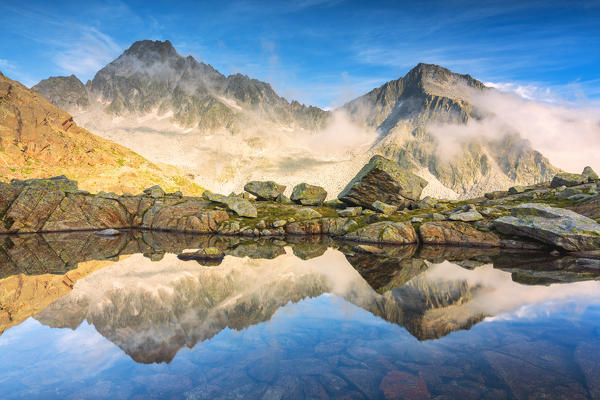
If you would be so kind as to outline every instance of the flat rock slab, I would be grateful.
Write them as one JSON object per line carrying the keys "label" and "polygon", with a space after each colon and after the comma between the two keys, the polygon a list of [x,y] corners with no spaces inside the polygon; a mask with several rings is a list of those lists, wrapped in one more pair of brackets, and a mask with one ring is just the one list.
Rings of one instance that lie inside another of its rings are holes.
{"label": "flat rock slab", "polygon": [[561,248],[567,251],[586,251],[600,249],[600,224],[589,218],[566,209],[556,208],[541,204],[528,203],[514,207],[511,211],[511,216],[501,217],[495,220],[494,225],[502,233],[526,237]]}

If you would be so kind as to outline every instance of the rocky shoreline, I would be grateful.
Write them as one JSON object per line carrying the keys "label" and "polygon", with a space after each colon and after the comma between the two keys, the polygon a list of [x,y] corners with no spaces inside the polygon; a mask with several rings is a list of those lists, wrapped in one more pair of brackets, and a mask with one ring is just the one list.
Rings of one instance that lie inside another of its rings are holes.
{"label": "rocky shoreline", "polygon": [[584,252],[593,258],[600,247],[600,201],[598,176],[588,167],[582,174],[558,174],[552,182],[526,187],[512,187],[508,191],[487,193],[485,197],[462,201],[439,200],[430,198],[418,199],[425,182],[388,160],[376,155],[359,173],[338,196],[340,200],[324,201],[327,194],[322,188],[303,183],[296,186],[289,200],[284,194],[285,187],[272,181],[248,182],[245,193],[226,196],[206,191],[202,197],[183,196],[180,192],[166,193],[156,185],[137,195],[106,193],[93,194],[79,190],[76,182],[62,176],[47,179],[15,180],[9,183],[0,183],[0,234],[106,230],[101,234],[114,235],[129,229],[255,237],[283,237],[299,235],[325,235],[346,241],[375,244],[402,245],[415,244],[522,249],[554,249],[561,252]]}

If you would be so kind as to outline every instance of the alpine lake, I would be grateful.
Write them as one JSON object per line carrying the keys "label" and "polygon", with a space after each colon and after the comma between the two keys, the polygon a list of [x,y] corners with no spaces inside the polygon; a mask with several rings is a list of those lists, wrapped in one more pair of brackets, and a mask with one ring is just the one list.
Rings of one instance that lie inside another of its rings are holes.
{"label": "alpine lake", "polygon": [[[373,253],[358,252],[355,244],[319,236],[258,239],[131,230],[114,237],[100,237],[91,232],[14,235],[0,236],[0,399],[516,399],[600,399],[600,262],[541,252],[442,246],[381,246]],[[222,261],[183,260],[177,256],[187,249],[217,247],[226,254]]]}

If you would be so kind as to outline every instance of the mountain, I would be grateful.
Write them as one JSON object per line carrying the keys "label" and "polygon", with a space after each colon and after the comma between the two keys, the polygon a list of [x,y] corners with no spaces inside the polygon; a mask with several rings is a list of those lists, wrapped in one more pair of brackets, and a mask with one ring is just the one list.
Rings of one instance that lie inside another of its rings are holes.
{"label": "mountain", "polygon": [[75,120],[88,129],[134,150],[152,161],[176,165],[212,190],[223,192],[239,191],[249,179],[274,179],[290,187],[305,180],[326,187],[330,198],[336,196],[372,155],[380,154],[419,174],[430,183],[423,194],[441,197],[471,197],[517,184],[530,184],[549,180],[558,170],[515,131],[510,130],[497,134],[482,125],[478,134],[466,135],[473,130],[472,124],[492,121],[496,112],[484,99],[491,93],[500,93],[468,75],[457,74],[436,65],[419,64],[403,77],[385,84],[331,112],[285,100],[277,94],[269,84],[240,74],[225,76],[210,65],[180,55],[169,41],[145,41],[136,42],[115,60],[104,67],[85,85],[74,77],[54,77],[41,82],[32,89],[73,113]]}
{"label": "mountain", "polygon": [[[31,88],[59,105],[67,107],[77,106],[85,108],[96,101],[104,105],[104,111],[117,116],[130,114],[143,115],[156,112],[159,116],[169,113],[173,122],[185,128],[197,128],[203,131],[224,129],[235,132],[244,127],[248,117],[246,111],[252,111],[256,117],[286,124],[294,124],[307,129],[315,129],[323,126],[328,113],[316,107],[307,107],[295,101],[289,102],[276,94],[270,85],[241,74],[225,76],[211,66],[197,61],[192,56],[182,57],[169,41],[155,41],[145,40],[136,42],[120,56],[100,70],[85,86],[74,76],[49,78]],[[68,96],[55,96],[59,92]]]}
{"label": "mountain", "polygon": [[[182,190],[190,194],[202,192],[202,188],[194,184],[186,178],[175,168],[153,164],[131,150],[93,134],[75,124],[71,115],[53,105],[44,98],[21,84],[6,77],[0,73],[0,164],[0,177],[4,180],[46,177],[64,174],[80,182],[79,188],[92,191],[104,190],[138,193],[144,188],[158,183],[168,190]],[[77,103],[76,97],[69,97],[66,101]],[[61,98],[59,92],[55,90],[56,98]],[[78,85],[69,85],[69,91]]]}
{"label": "mountain", "polygon": [[464,126],[473,121],[483,121],[493,116],[495,110],[483,107],[481,100],[485,95],[494,90],[468,75],[456,74],[445,68],[435,65],[421,63],[407,73],[404,77],[387,83],[344,105],[343,109],[347,111],[355,122],[363,126],[375,129],[378,133],[378,139],[374,146],[375,151],[410,169],[425,171],[431,174],[445,186],[463,197],[473,197],[483,193],[516,184],[532,184],[550,180],[559,171],[543,155],[531,148],[528,142],[520,138],[517,131],[498,137],[490,137],[485,131],[476,136],[459,136],[451,141],[453,145],[460,146],[460,150],[446,158],[445,153],[451,153],[440,141],[440,136],[452,133],[451,126]]}

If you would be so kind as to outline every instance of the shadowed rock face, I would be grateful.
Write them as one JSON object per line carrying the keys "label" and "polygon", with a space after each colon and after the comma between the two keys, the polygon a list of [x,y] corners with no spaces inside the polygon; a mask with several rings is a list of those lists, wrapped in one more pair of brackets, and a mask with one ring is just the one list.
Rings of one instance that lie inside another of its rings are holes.
{"label": "shadowed rock face", "polygon": [[[520,279],[547,284],[547,278],[565,271],[563,282],[596,278],[600,271],[595,265],[575,264],[579,269],[561,264],[560,258],[554,258],[555,264],[547,263],[549,256],[538,253],[509,253],[496,249],[423,248],[417,252],[416,246],[382,246],[379,254],[356,253],[354,244],[327,239],[323,243],[317,238],[295,238],[292,243],[270,239],[254,240],[240,238],[144,231],[131,231],[114,238],[106,238],[87,233],[6,236],[0,243],[0,310],[10,310],[7,315],[2,314],[4,330],[38,311],[36,318],[49,326],[75,328],[85,320],[94,325],[100,333],[118,345],[135,360],[144,363],[169,362],[182,346],[190,347],[213,336],[225,328],[239,329],[269,320],[277,310],[290,302],[331,293],[393,323],[404,326],[419,340],[438,338],[458,329],[467,329],[487,315],[492,315],[506,308],[487,310],[485,304],[497,304],[493,297],[497,291],[489,282],[501,282],[512,285],[511,275],[491,268],[490,263],[519,274]],[[195,249],[208,247],[220,249],[227,255],[220,265],[210,266],[177,259],[176,254]],[[28,287],[27,308],[22,307],[24,297],[15,297],[14,283],[17,276],[21,290]],[[115,261],[99,270],[88,262],[102,259]],[[472,271],[454,264],[444,263],[443,259],[456,259]],[[501,274],[492,279],[476,278],[482,274]],[[56,284],[40,285],[51,280],[55,276]],[[562,269],[551,270],[550,264]]]}

